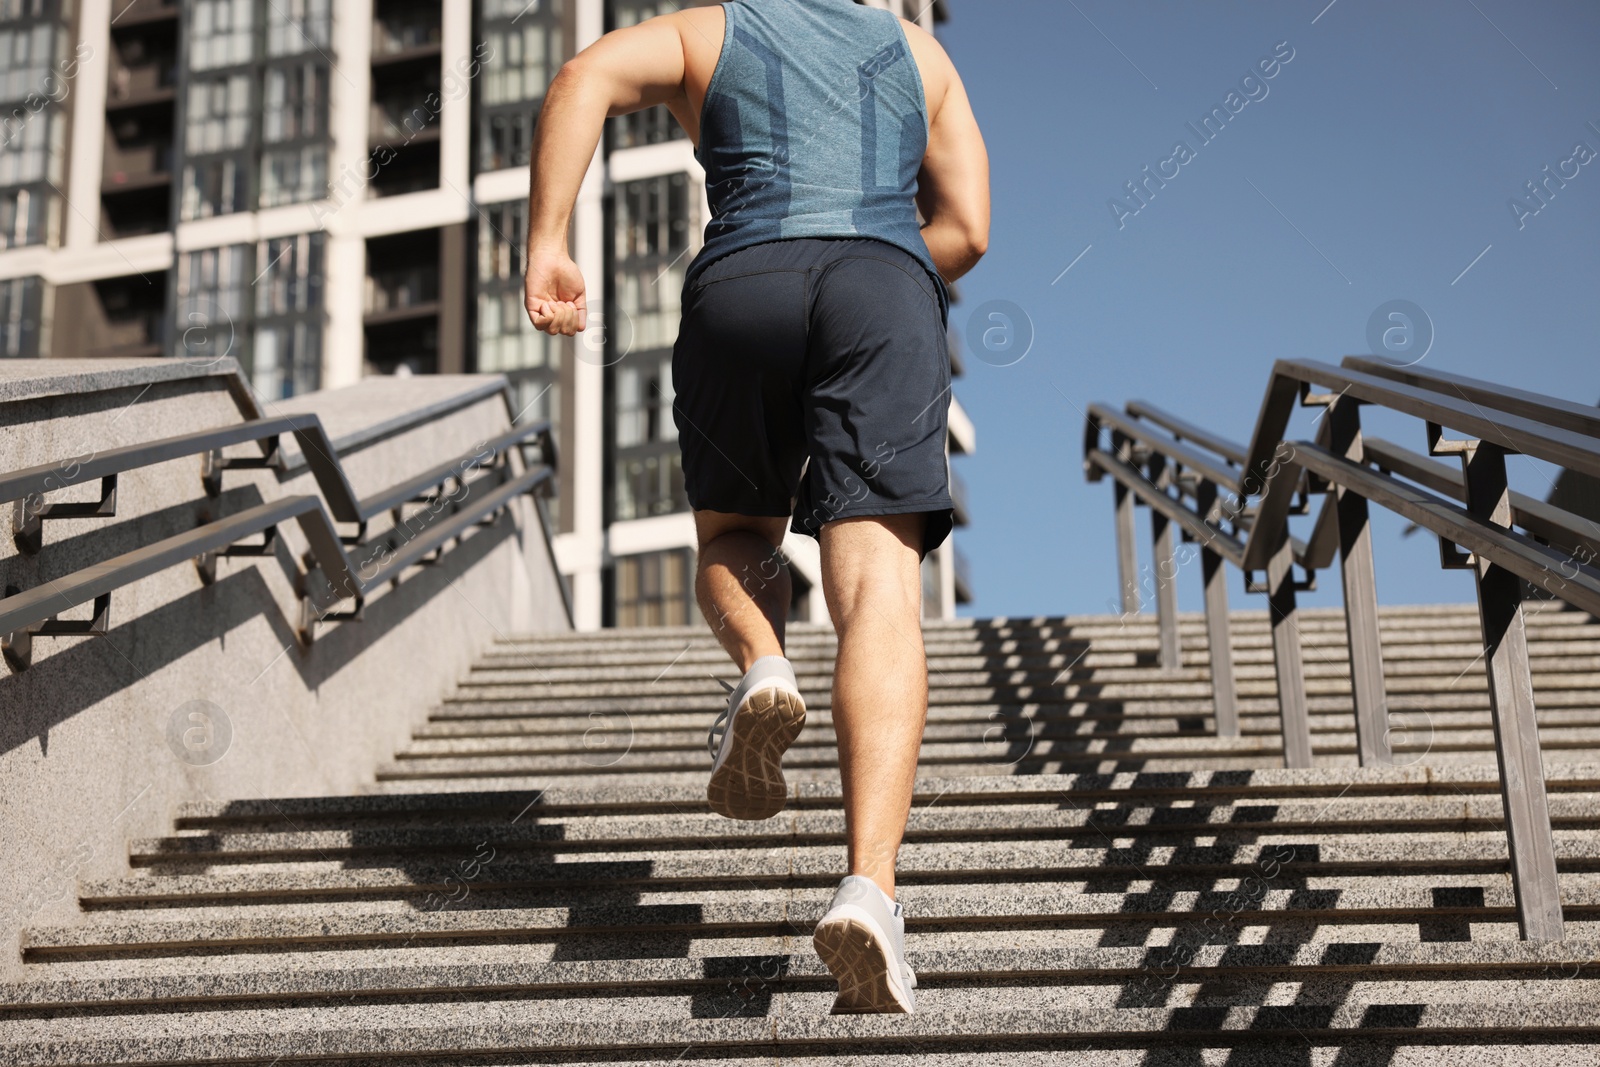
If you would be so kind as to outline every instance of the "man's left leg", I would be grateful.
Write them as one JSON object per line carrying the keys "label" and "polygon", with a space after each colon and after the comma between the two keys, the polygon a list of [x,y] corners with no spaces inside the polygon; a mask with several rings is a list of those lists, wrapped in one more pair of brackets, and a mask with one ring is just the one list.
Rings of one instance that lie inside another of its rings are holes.
{"label": "man's left leg", "polygon": [[713,810],[732,819],[759,820],[778,814],[786,806],[787,792],[780,759],[805,724],[805,709],[793,671],[783,653],[784,627],[792,586],[779,550],[788,518],[754,517],[700,510],[695,513],[699,544],[695,591],[702,613],[722,644],[744,674],[738,686],[732,688],[727,712],[714,723],[708,741],[714,760],[706,795]]}

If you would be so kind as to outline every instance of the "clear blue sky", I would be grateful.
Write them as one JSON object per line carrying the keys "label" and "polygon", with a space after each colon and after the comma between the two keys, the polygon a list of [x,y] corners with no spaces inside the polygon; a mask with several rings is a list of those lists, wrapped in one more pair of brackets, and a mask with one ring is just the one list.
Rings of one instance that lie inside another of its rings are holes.
{"label": "clear blue sky", "polygon": [[[963,75],[988,142],[994,171],[994,225],[989,257],[962,282],[951,326],[965,335],[972,313],[988,301],[1009,301],[1024,310],[1035,335],[1028,355],[968,353],[957,393],[978,428],[978,454],[955,461],[971,488],[973,524],[956,538],[972,562],[978,616],[1104,611],[1116,591],[1109,483],[1087,485],[1081,473],[1082,408],[1141,397],[1239,439],[1248,439],[1274,358],[1332,360],[1368,350],[1368,318],[1388,300],[1411,300],[1430,316],[1436,336],[1422,364],[1593,403],[1600,398],[1600,157],[1587,164],[1520,226],[1507,201],[1573,156],[1577,142],[1600,153],[1600,3],[1497,0],[1303,0],[1181,4],[1103,0],[954,0],[941,38]],[[1439,570],[1436,542],[1387,514],[1376,524],[1380,598],[1385,604],[1472,600],[1469,575]],[[1207,145],[1190,130],[1283,41],[1294,53]],[[1118,220],[1108,204],[1147,165],[1155,172],[1182,138],[1194,154],[1136,215]],[[1511,472],[1517,488],[1547,496],[1549,471],[1518,457]],[[1405,420],[1375,425],[1385,436],[1423,452],[1422,426]],[[1179,578],[1183,610],[1199,609],[1199,574]],[[1336,571],[1308,602],[1336,604]],[[1234,606],[1265,607],[1261,597],[1245,597],[1235,578]]]}

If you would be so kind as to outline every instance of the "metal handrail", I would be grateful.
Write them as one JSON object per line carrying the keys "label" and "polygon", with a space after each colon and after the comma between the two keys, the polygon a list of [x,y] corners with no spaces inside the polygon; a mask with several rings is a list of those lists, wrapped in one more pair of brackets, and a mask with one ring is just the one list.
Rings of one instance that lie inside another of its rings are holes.
{"label": "metal handrail", "polygon": [[545,466],[555,467],[551,429],[547,421],[511,429],[489,440],[476,452],[457,460],[450,461],[380,492],[361,499],[357,509],[364,521],[404,503],[414,501],[430,488],[443,485],[472,467],[472,461],[487,461],[514,447],[531,442],[540,443]]}
{"label": "metal handrail", "polygon": [[[20,551],[31,556],[42,550],[42,518],[115,516],[117,476],[133,469],[199,455],[206,492],[215,500],[220,496],[223,469],[270,469],[285,475],[278,435],[295,433],[322,496],[293,495],[207,521],[195,529],[91,565],[30,590],[7,589],[0,599],[0,645],[14,670],[30,665],[32,637],[97,635],[106,632],[110,592],[188,559],[196,560],[204,580],[212,580],[217,556],[260,556],[270,553],[279,525],[297,521],[309,546],[308,570],[295,576],[304,611],[296,627],[303,644],[312,641],[316,622],[360,618],[365,594],[502,510],[514,497],[551,484],[557,464],[556,444],[548,422],[512,428],[483,443],[476,451],[358,500],[317,416],[301,414],[253,420],[110,450],[83,459],[40,465],[0,477],[0,504],[14,502],[14,534]],[[99,502],[46,502],[44,494],[99,479],[103,487]],[[509,453],[537,443],[541,461],[514,475],[508,465]],[[365,538],[368,520],[387,510],[395,524],[370,542]],[[431,504],[436,515],[419,525],[403,517],[405,504]],[[260,443],[260,457],[224,457],[221,449],[248,442]],[[90,620],[58,620],[59,613],[92,601],[96,605]],[[468,392],[475,402],[507,390],[502,380]],[[359,524],[356,536],[340,536],[336,522]],[[354,611],[335,614],[328,609],[353,598]],[[402,422],[417,423],[409,418],[384,424],[390,437]],[[468,480],[471,472],[492,463],[488,475]],[[260,544],[241,543],[258,534],[266,534]],[[570,617],[570,599],[563,585],[563,601]],[[451,481],[458,489],[445,495]]]}
{"label": "metal handrail", "polygon": [[[1241,567],[1248,590],[1268,594],[1285,764],[1309,767],[1312,756],[1296,614],[1296,593],[1339,555],[1358,745],[1362,765],[1391,762],[1368,505],[1386,507],[1439,537],[1442,566],[1472,569],[1476,579],[1519,922],[1525,939],[1560,938],[1563,925],[1522,616],[1523,581],[1600,617],[1600,528],[1590,521],[1508,489],[1504,456],[1519,452],[1588,474],[1600,473],[1600,413],[1563,401],[1468,378],[1352,357],[1341,366],[1292,359],[1275,363],[1249,446],[1244,449],[1140,401],[1121,411],[1092,405],[1085,430],[1085,469],[1090,480],[1112,475],[1125,610],[1130,586],[1136,588],[1132,509],[1135,502],[1151,507],[1165,665],[1167,635],[1177,647],[1171,527],[1201,545],[1218,736],[1238,735],[1222,563]],[[1366,405],[1422,419],[1431,455],[1459,457],[1460,474],[1385,440],[1363,438],[1358,411]],[[1311,539],[1298,546],[1288,527],[1297,497],[1325,494]],[[1288,440],[1289,418],[1296,405],[1323,407],[1316,440]],[[1473,435],[1460,441],[1446,438],[1446,428]],[[1237,493],[1230,508],[1218,506],[1223,493]]]}
{"label": "metal handrail", "polygon": [[[1549,544],[1584,555],[1590,559],[1600,559],[1600,524],[1517,491],[1511,491],[1509,495],[1513,524],[1524,529],[1533,536]],[[1459,502],[1466,502],[1466,490],[1461,473],[1382,438],[1366,437],[1364,443],[1367,461],[1383,472],[1398,475]]]}
{"label": "metal handrail", "polygon": [[[350,433],[334,441],[330,454],[344,457],[424,425],[495,395],[506,393],[505,384],[491,380],[446,398]],[[283,469],[286,474],[293,474],[307,465],[308,454],[303,448],[301,454],[286,459]]]}
{"label": "metal handrail", "polygon": [[80,460],[76,457],[0,475],[0,503],[23,503],[32,518],[60,517],[66,514],[61,505],[49,505],[38,499],[48,492],[99,479],[113,478],[128,471],[190,456],[201,455],[245,442],[259,442],[264,453],[259,457],[231,457],[222,461],[221,469],[281,469],[278,436],[286,432],[295,435],[304,455],[318,457],[309,466],[332,515],[340,522],[360,522],[358,501],[341,467],[332,457],[338,455],[316,415],[287,415],[211,428],[149,442],[106,450]]}
{"label": "metal handrail", "polygon": [[1570,401],[1443,371],[1420,371],[1410,367],[1394,365],[1378,358],[1351,356],[1341,360],[1341,366],[1375,376],[1387,378],[1416,388],[1458,396],[1468,402],[1485,404],[1498,410],[1590,436],[1600,436],[1600,410]]}
{"label": "metal handrail", "polygon": [[[554,472],[542,464],[494,487],[475,507],[461,509],[386,553],[375,553],[357,562],[346,553],[323,502],[315,496],[297,495],[271,501],[79,570],[35,588],[0,599],[0,633],[33,636],[97,635],[106,632],[106,609],[99,607],[90,627],[71,619],[58,630],[47,626],[61,612],[102,599],[115,590],[180,563],[212,553],[226,555],[245,538],[275,530],[282,522],[295,521],[300,527],[325,585],[320,592],[312,585],[303,590],[311,609],[324,619],[356,618],[360,611],[335,617],[326,608],[348,599],[360,600],[370,591],[507,505],[509,500],[548,481]],[[236,554],[261,555],[262,544]],[[7,658],[22,658],[12,645]],[[479,478],[468,486],[497,479]]]}
{"label": "metal handrail", "polygon": [[1207,431],[1144,401],[1130,401],[1126,406],[1127,413],[1161,427],[1179,439],[1189,441],[1222,457],[1234,466],[1243,464],[1247,450],[1246,446]]}
{"label": "metal handrail", "polygon": [[1270,466],[1277,443],[1282,441],[1297,394],[1308,404],[1332,403],[1309,392],[1316,384],[1363,402],[1420,418],[1431,424],[1466,432],[1475,439],[1585,473],[1600,476],[1600,453],[1594,433],[1570,429],[1495,406],[1486,396],[1476,400],[1452,398],[1444,392],[1394,382],[1372,374],[1309,360],[1277,362],[1245,464],[1246,471],[1255,473]]}

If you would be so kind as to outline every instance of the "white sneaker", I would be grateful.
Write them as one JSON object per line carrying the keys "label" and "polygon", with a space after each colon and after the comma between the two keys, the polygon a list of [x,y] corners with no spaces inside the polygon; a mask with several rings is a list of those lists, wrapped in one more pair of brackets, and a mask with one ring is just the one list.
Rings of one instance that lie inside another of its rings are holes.
{"label": "white sneaker", "polygon": [[743,820],[762,820],[780,813],[786,805],[787,789],[781,766],[781,757],[803,728],[807,714],[790,663],[782,656],[759,657],[737,686],[730,688],[729,709],[719,714],[708,734],[708,746],[714,761],[706,795],[712,809],[723,816]]}
{"label": "white sneaker", "polygon": [[904,959],[904,920],[901,905],[887,896],[870,878],[854,875],[842,879],[831,906],[815,927],[813,942],[820,957],[839,983],[840,989],[832,1013],[915,1013],[916,974]]}

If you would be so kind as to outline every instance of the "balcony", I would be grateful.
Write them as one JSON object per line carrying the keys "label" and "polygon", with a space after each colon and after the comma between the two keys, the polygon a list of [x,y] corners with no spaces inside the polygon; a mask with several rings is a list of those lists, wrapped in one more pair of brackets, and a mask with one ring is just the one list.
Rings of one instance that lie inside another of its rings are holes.
{"label": "balcony", "polygon": [[365,321],[369,323],[399,321],[437,313],[439,292],[439,279],[437,265],[431,264],[373,273],[367,280],[365,308]]}
{"label": "balcony", "polygon": [[966,482],[955,470],[951,468],[949,481],[950,485],[950,491],[953,503],[953,516],[954,524],[958,527],[965,527],[970,523],[969,493]]}
{"label": "balcony", "polygon": [[171,24],[175,30],[180,10],[179,0],[112,0],[110,24],[114,32],[125,33],[136,28],[152,25]]}
{"label": "balcony", "polygon": [[974,598],[970,561],[958,546],[951,542],[952,554],[952,563],[955,581],[955,600],[957,605],[971,604]]}
{"label": "balcony", "polygon": [[101,230],[110,238],[164,232],[172,227],[171,190],[173,179],[177,68],[178,6],[143,0],[136,4],[117,5],[126,14],[113,24],[107,87],[101,185]]}
{"label": "balcony", "polygon": [[134,275],[61,285],[56,288],[50,354],[59,357],[117,357],[169,355],[165,347],[167,276],[158,274]]}
{"label": "balcony", "polygon": [[679,446],[677,440],[665,440],[617,449],[614,467],[614,514],[611,521],[630,521],[689,510],[684,483]]}
{"label": "balcony", "polygon": [[439,231],[426,229],[368,240],[367,255],[369,265],[364,304],[364,330],[369,373],[394,373],[402,366],[412,373],[430,373],[438,370],[440,298]]}
{"label": "balcony", "polygon": [[371,55],[374,65],[430,54],[438,56],[441,44],[441,8],[439,3],[413,2],[409,0],[378,0],[374,8]]}
{"label": "balcony", "polygon": [[149,21],[125,28],[118,26],[112,42],[111,61],[107,81],[106,106],[108,111],[152,105],[172,106],[177,80],[177,25],[174,19]]}

